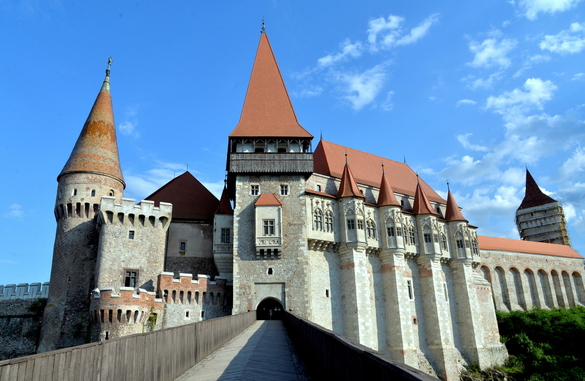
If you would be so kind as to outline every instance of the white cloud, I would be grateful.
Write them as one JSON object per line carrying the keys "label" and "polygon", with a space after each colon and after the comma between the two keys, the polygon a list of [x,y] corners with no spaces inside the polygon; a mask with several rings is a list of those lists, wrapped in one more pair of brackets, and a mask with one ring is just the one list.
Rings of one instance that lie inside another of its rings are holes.
{"label": "white cloud", "polygon": [[140,106],[138,105],[134,105],[129,107],[128,107],[124,113],[124,122],[120,123],[118,127],[120,131],[123,135],[132,136],[136,138],[140,136],[136,130],[138,123],[138,119],[137,117]]}
{"label": "white cloud", "polygon": [[386,98],[383,103],[379,106],[384,110],[387,111],[391,111],[393,108],[393,99],[394,91],[389,91],[387,94]]}
{"label": "white cloud", "polygon": [[464,148],[476,151],[488,151],[488,148],[486,147],[470,143],[468,138],[473,134],[471,133],[466,133],[468,134],[459,135],[457,136],[457,140],[461,143]]}
{"label": "white cloud", "polygon": [[17,219],[22,219],[24,215],[24,211],[22,211],[22,206],[19,204],[15,203],[15,204],[10,205],[9,210],[8,212],[4,214],[5,217]]}
{"label": "white cloud", "polygon": [[471,41],[469,45],[470,51],[475,54],[473,61],[468,63],[469,66],[476,67],[491,67],[496,66],[502,68],[507,68],[511,62],[507,55],[517,44],[517,41],[513,39],[503,39],[499,41],[494,36],[493,38],[489,38],[480,43],[476,41]]}
{"label": "white cloud", "polygon": [[8,260],[0,259],[0,263],[9,264],[18,264],[18,262],[12,260]]}
{"label": "white cloud", "polygon": [[561,167],[558,172],[557,177],[563,180],[570,179],[584,171],[585,171],[585,148],[578,148],[573,152],[572,156],[565,161]]}
{"label": "white cloud", "polygon": [[562,12],[567,10],[575,6],[575,5],[582,0],[521,0],[519,4],[523,8],[525,12],[525,16],[530,20],[535,20],[539,13],[551,13]]}
{"label": "white cloud", "polygon": [[462,99],[457,102],[457,107],[458,107],[462,105],[474,105],[478,102],[468,99]]}
{"label": "white cloud", "polygon": [[373,101],[380,91],[387,77],[384,71],[386,64],[379,64],[372,68],[361,73],[349,72],[339,72],[333,73],[334,80],[342,85],[342,91],[347,94],[342,98],[349,100],[354,110],[359,110]]}
{"label": "white cloud", "polygon": [[544,81],[538,78],[528,78],[523,86],[523,90],[517,88],[509,92],[506,92],[499,96],[490,96],[487,100],[487,109],[492,108],[496,112],[505,115],[516,114],[525,112],[533,108],[541,109],[543,102],[550,100],[554,92],[557,88],[550,80]]}
{"label": "white cloud", "polygon": [[124,173],[124,178],[127,184],[127,188],[126,193],[135,198],[142,199],[148,196],[175,177],[185,172],[187,167],[183,164],[170,163],[162,162],[157,162],[156,167],[145,172],[137,174],[129,173]]}
{"label": "white cloud", "polygon": [[429,100],[432,101],[436,100],[438,98],[434,96],[429,96]]}
{"label": "white cloud", "polygon": [[386,49],[390,49],[394,47],[412,44],[416,42],[425,36],[432,25],[436,24],[439,19],[439,14],[432,14],[421,22],[419,25],[413,28],[408,33],[402,26],[405,18],[395,15],[391,15],[386,19],[382,17],[369,21],[368,40],[371,50],[375,51],[379,48]]}
{"label": "white cloud", "polygon": [[355,43],[351,43],[349,39],[347,39],[341,44],[341,52],[334,55],[328,55],[317,60],[318,66],[324,67],[332,65],[349,57],[354,58],[361,56],[363,48],[361,41],[356,41]]}
{"label": "white cloud", "polygon": [[491,89],[496,81],[500,80],[503,76],[503,71],[497,71],[497,72],[490,74],[487,79],[479,78],[474,77],[476,76],[470,75],[463,78],[462,77],[462,81],[467,82],[467,86],[473,90],[482,89]]}
{"label": "white cloud", "polygon": [[575,74],[571,80],[574,81],[580,81],[585,80],[585,73],[577,73],[579,74]]}
{"label": "white cloud", "polygon": [[555,53],[568,54],[578,53],[585,49],[585,23],[581,24],[577,23],[572,23],[569,30],[562,31],[555,35],[545,35],[539,46],[541,50],[547,50]]}

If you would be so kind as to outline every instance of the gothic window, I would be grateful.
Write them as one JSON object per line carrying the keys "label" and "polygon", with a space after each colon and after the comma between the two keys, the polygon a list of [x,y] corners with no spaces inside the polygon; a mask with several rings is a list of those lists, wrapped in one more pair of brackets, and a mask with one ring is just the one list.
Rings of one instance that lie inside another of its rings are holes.
{"label": "gothic window", "polygon": [[363,220],[359,219],[357,221],[357,225],[358,229],[363,230],[364,230],[364,225]]}
{"label": "gothic window", "polygon": [[252,184],[250,190],[250,194],[253,196],[255,196],[259,195],[259,185],[257,184]]}
{"label": "gothic window", "polygon": [[445,251],[446,250],[448,249],[447,242],[447,238],[445,234],[443,234],[441,235],[442,247]]}
{"label": "gothic window", "polygon": [[402,228],[400,227],[396,227],[396,235],[398,236],[402,236]]}
{"label": "gothic window", "polygon": [[414,227],[412,226],[406,228],[408,231],[408,237],[409,244],[414,245],[416,244],[416,237],[414,229]]}
{"label": "gothic window", "polygon": [[477,239],[473,239],[472,242],[472,252],[474,255],[478,255],[479,253],[478,247],[478,243]]}
{"label": "gothic window", "polygon": [[395,236],[395,231],[394,227],[388,227],[387,229],[387,233],[389,237],[391,237]]}
{"label": "gothic window", "polygon": [[369,219],[366,223],[367,229],[367,234],[368,238],[376,239],[376,228],[375,223],[373,220]]}
{"label": "gothic window", "polygon": [[288,184],[281,184],[280,187],[280,194],[283,196],[287,196],[289,193],[289,188]]}
{"label": "gothic window", "polygon": [[323,230],[323,215],[321,210],[320,209],[316,209],[314,215],[314,229],[317,230]]}
{"label": "gothic window", "polygon": [[355,228],[355,220],[353,219],[348,219],[347,222],[347,229],[350,230],[354,230]]}
{"label": "gothic window", "polygon": [[126,287],[136,287],[137,283],[138,275],[138,271],[136,270],[125,270],[125,274],[124,285]]}
{"label": "gothic window", "polygon": [[231,233],[231,229],[229,228],[222,228],[221,231],[221,243],[230,243]]}
{"label": "gothic window", "polygon": [[274,228],[274,220],[263,220],[263,235],[266,236],[273,236],[275,231]]}
{"label": "gothic window", "polygon": [[325,214],[325,223],[326,231],[329,232],[333,232],[333,216],[331,211],[327,211]]}

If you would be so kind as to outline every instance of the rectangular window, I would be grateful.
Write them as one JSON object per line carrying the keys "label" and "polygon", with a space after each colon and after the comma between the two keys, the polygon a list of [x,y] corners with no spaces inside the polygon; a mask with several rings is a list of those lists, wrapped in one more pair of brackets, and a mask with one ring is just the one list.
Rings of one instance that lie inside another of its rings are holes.
{"label": "rectangular window", "polygon": [[394,227],[388,227],[387,230],[388,236],[392,236],[391,237],[395,236],[395,232]]}
{"label": "rectangular window", "polygon": [[252,196],[256,196],[259,195],[259,186],[258,184],[255,184],[251,185],[250,193]]}
{"label": "rectangular window", "polygon": [[281,184],[280,187],[280,194],[283,196],[287,196],[289,193],[289,188],[288,184]]}
{"label": "rectangular window", "polygon": [[396,235],[398,236],[402,236],[402,229],[401,227],[397,227],[396,230]]}
{"label": "rectangular window", "polygon": [[347,222],[347,229],[350,230],[354,230],[355,228],[355,220],[353,219],[348,219]]}
{"label": "rectangular window", "polygon": [[463,240],[456,240],[457,248],[459,249],[463,249],[464,247]]}
{"label": "rectangular window", "polygon": [[230,243],[231,235],[231,229],[229,228],[222,228],[221,231],[221,243]]}
{"label": "rectangular window", "polygon": [[186,242],[180,242],[180,251],[185,251],[186,249]]}
{"label": "rectangular window", "polygon": [[266,236],[270,236],[274,235],[274,220],[263,220],[263,235]]}
{"label": "rectangular window", "polygon": [[413,289],[412,285],[412,281],[411,280],[407,280],[407,287],[409,299],[412,300],[414,299]]}
{"label": "rectangular window", "polygon": [[322,185],[317,185],[317,191],[321,192],[321,188],[322,190],[321,186]]}
{"label": "rectangular window", "polygon": [[124,286],[127,287],[136,287],[137,283],[138,271],[134,270],[127,270],[125,271],[125,275]]}
{"label": "rectangular window", "polygon": [[358,229],[363,230],[364,228],[364,224],[363,220],[357,220],[357,225]]}
{"label": "rectangular window", "polygon": [[131,230],[130,229],[128,236],[129,239],[134,239],[135,237],[135,231]]}
{"label": "rectangular window", "polygon": [[431,243],[432,241],[431,234],[427,233],[424,233],[424,239],[425,243]]}

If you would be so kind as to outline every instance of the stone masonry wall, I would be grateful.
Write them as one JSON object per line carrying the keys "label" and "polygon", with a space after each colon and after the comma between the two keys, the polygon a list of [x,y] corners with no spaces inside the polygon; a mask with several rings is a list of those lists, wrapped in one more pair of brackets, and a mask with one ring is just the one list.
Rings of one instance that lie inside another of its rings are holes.
{"label": "stone masonry wall", "polygon": [[40,335],[42,314],[46,303],[46,298],[28,298],[26,299],[16,299],[0,301],[0,361],[3,360],[34,354],[36,351]]}

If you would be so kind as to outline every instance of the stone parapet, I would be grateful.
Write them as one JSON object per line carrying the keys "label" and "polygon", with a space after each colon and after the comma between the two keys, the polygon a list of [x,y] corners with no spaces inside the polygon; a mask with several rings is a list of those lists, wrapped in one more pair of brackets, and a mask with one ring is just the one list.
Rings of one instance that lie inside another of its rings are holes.
{"label": "stone parapet", "polygon": [[160,227],[167,230],[172,214],[172,204],[161,202],[159,207],[155,207],[153,201],[144,200],[139,204],[135,204],[135,200],[123,198],[120,203],[116,203],[115,197],[104,196],[101,200],[100,208],[102,219],[102,223],[122,225],[132,225],[147,226],[155,228]]}
{"label": "stone parapet", "polygon": [[0,285],[0,301],[15,299],[25,299],[48,298],[49,288],[49,281],[44,283],[32,283],[30,284],[26,283],[22,283],[17,285],[13,284],[4,285]]}

